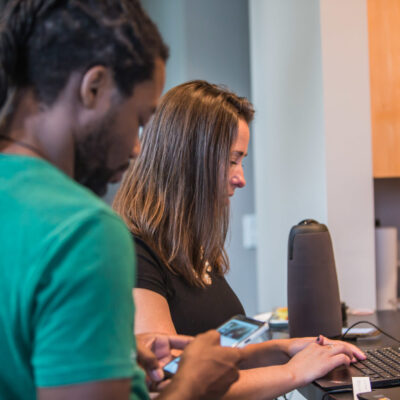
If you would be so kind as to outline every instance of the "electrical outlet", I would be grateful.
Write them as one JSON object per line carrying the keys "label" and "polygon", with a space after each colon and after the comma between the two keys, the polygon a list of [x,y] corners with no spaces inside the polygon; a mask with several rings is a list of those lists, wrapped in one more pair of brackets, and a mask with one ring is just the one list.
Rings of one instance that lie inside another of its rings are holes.
{"label": "electrical outlet", "polygon": [[249,249],[253,249],[257,247],[257,234],[256,219],[256,215],[254,214],[246,214],[242,216],[243,238],[243,244],[244,248]]}

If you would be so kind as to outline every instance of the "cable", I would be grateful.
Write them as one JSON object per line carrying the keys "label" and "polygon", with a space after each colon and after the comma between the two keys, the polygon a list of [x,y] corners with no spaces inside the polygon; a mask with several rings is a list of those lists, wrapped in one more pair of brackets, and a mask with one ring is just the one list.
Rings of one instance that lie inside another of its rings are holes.
{"label": "cable", "polygon": [[341,340],[344,340],[345,337],[350,330],[356,326],[363,323],[366,324],[368,324],[372,326],[380,332],[394,341],[400,344],[400,340],[399,340],[391,335],[384,331],[376,325],[375,324],[368,321],[358,321],[350,326],[344,333],[341,337]]}

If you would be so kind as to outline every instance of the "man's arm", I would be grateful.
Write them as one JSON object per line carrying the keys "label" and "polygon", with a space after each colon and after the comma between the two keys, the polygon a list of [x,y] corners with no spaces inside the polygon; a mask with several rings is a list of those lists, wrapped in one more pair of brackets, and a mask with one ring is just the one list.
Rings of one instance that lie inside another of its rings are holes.
{"label": "man's arm", "polygon": [[58,233],[50,236],[42,260],[46,268],[39,276],[31,322],[34,330],[31,362],[39,399],[61,399],[66,398],[81,399],[129,399],[131,387],[131,378],[135,376],[135,389],[138,393],[137,398],[148,399],[143,372],[133,365],[131,356],[134,349],[133,324],[133,303],[131,293],[134,282],[134,254],[130,235],[120,220],[112,214],[101,210],[97,213],[91,212],[79,219],[68,219],[58,229]]}
{"label": "man's arm", "polygon": [[[239,377],[237,366],[242,356],[239,349],[220,346],[220,334],[215,331],[209,331],[193,340],[183,353],[177,374],[173,378],[171,382],[156,399],[163,400],[171,400],[175,399],[188,400],[208,400],[219,399]],[[38,388],[38,400],[68,400],[72,398],[76,400],[128,400],[130,391],[130,381],[125,379],[94,382],[85,384],[53,388]],[[190,337],[181,336],[169,337],[165,335],[147,334],[139,338],[138,355],[139,361],[146,366],[148,371],[158,371],[160,366],[154,353],[144,350],[142,346],[145,342],[148,350],[152,349],[157,353],[160,360],[166,360],[170,358],[170,348],[181,348],[191,341]]]}

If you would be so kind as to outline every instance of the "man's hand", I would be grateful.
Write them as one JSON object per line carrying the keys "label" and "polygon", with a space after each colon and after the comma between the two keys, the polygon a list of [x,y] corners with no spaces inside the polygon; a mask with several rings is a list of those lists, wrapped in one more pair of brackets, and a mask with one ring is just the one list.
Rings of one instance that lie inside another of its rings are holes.
{"label": "man's hand", "polygon": [[149,383],[156,383],[161,381],[164,377],[162,367],[172,359],[171,350],[183,350],[189,342],[190,342],[194,339],[190,336],[178,335],[171,335],[151,333],[145,333],[136,335],[137,351],[137,362],[145,370],[150,381]]}
{"label": "man's hand", "polygon": [[173,398],[197,400],[204,399],[210,400],[215,399],[219,399],[239,377],[238,364],[241,360],[241,349],[220,346],[220,334],[216,331],[210,331],[206,333],[198,335],[193,342],[189,344],[181,356],[181,359],[177,373],[172,380],[171,384],[162,392],[160,399],[166,399]]}

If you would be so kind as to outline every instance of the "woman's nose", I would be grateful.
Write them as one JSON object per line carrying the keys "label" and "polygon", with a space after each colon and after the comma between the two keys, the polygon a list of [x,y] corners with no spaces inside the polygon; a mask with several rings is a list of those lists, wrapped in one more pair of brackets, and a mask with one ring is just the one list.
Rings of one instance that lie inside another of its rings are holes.
{"label": "woman's nose", "polygon": [[243,171],[243,170],[242,166],[233,176],[231,180],[231,183],[235,186],[239,188],[243,188],[246,184],[246,182]]}

